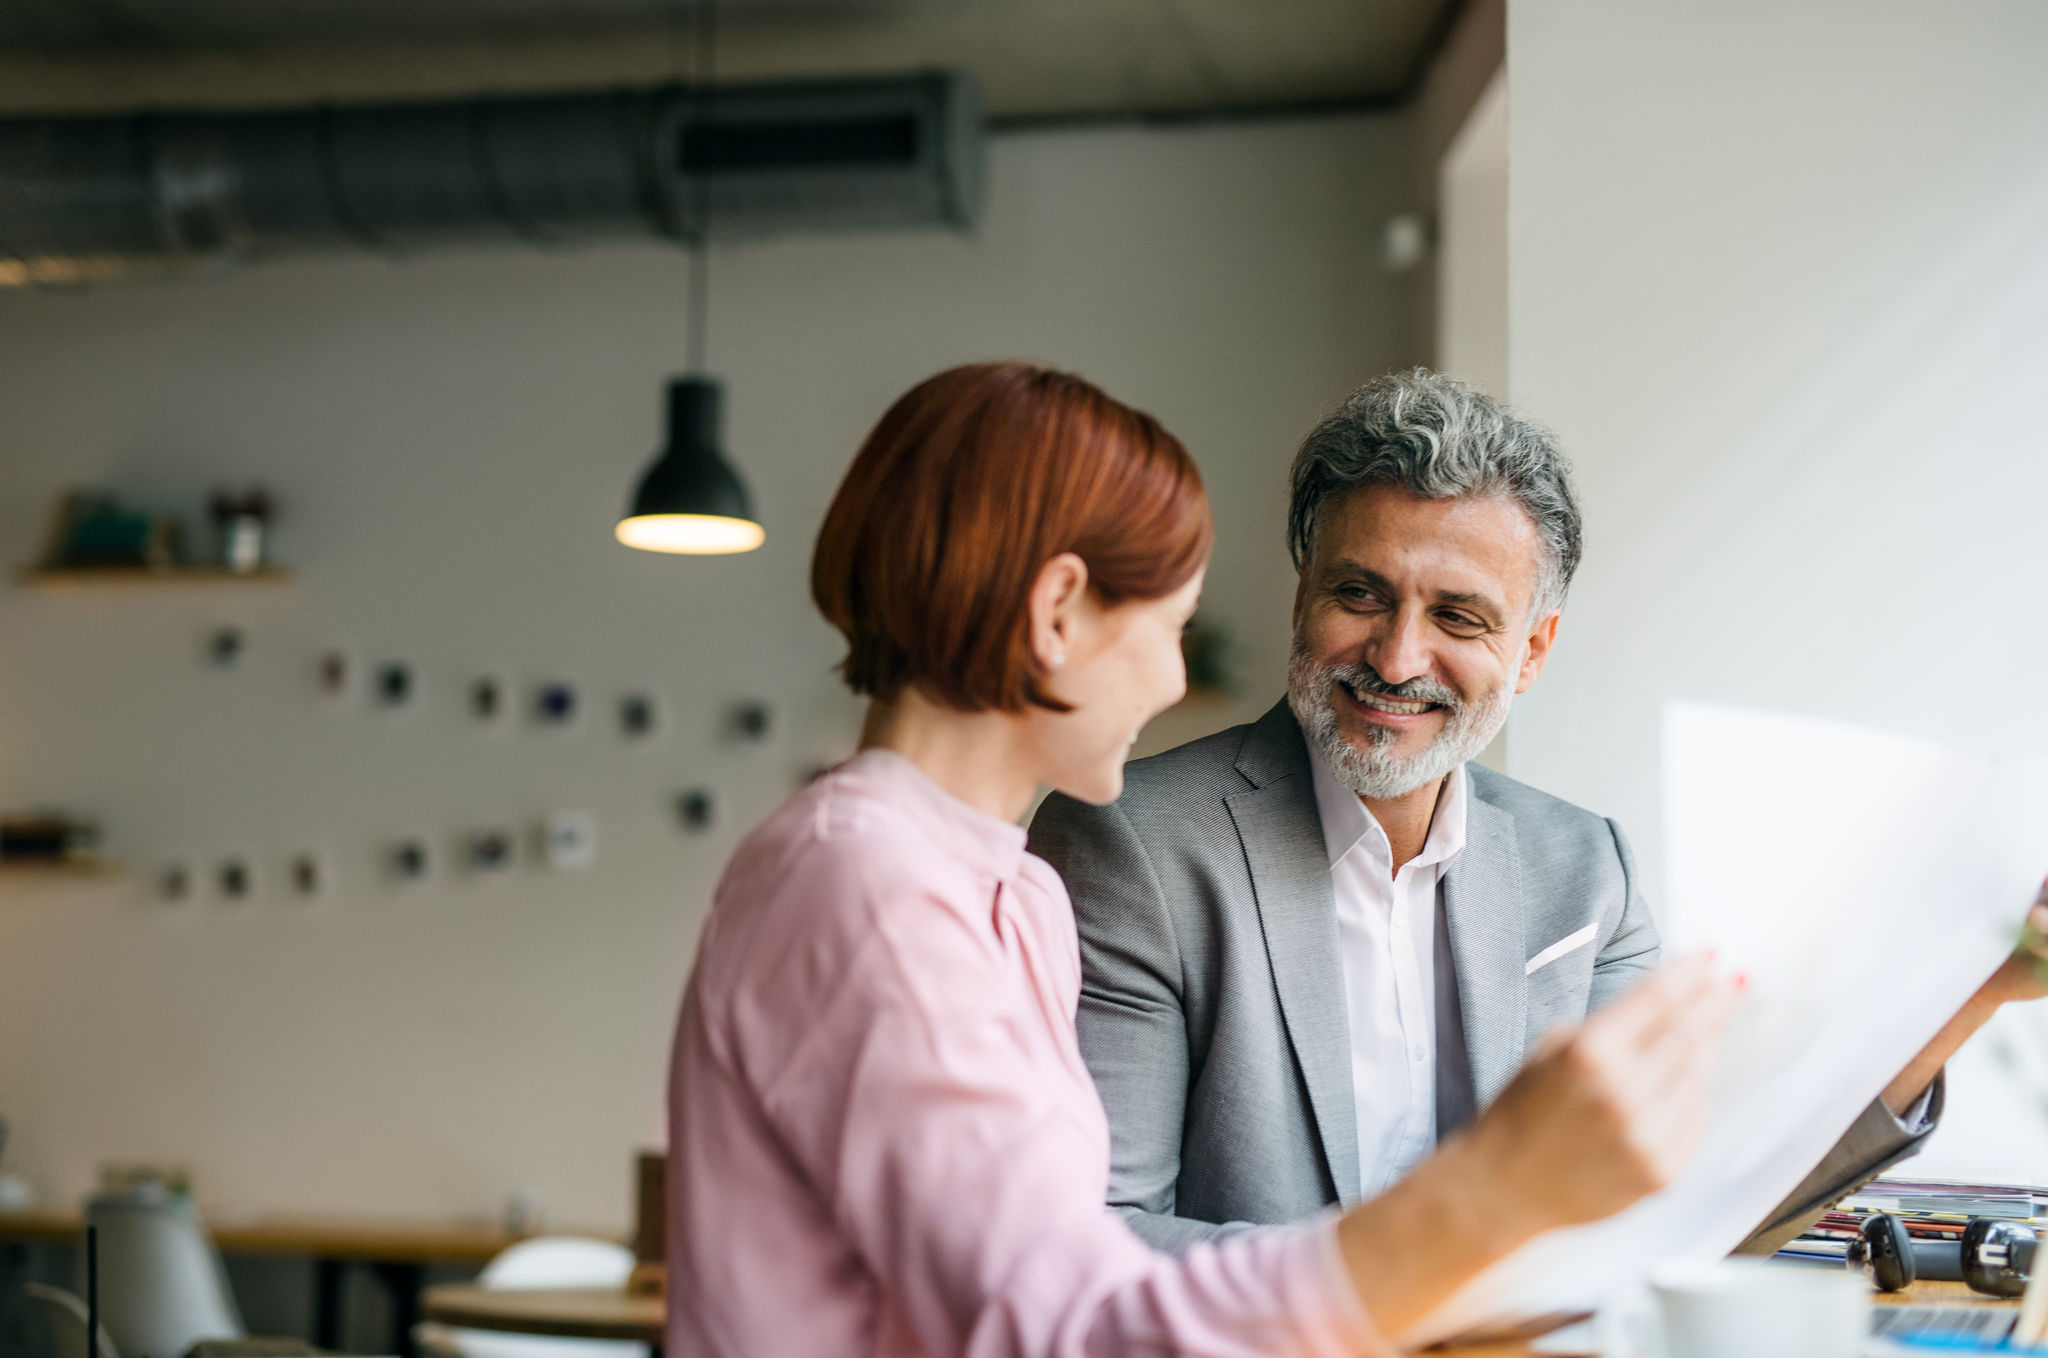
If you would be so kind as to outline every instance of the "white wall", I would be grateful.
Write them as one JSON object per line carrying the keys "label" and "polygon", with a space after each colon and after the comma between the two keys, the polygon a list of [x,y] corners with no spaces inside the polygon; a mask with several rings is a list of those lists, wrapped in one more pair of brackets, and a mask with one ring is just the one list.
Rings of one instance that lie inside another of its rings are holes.
{"label": "white wall", "polygon": [[[1803,0],[1797,4],[1713,0],[1646,6],[1623,0],[1547,0],[1510,9],[1510,354],[1515,402],[1559,430],[1583,477],[1589,549],[1548,674],[1516,712],[1509,749],[1516,776],[1623,819],[1657,880],[1656,713],[1666,697],[1686,696],[1827,714],[1989,749],[2048,754],[2048,717],[2038,696],[2048,665],[2048,589],[2041,507],[2048,502],[2048,443],[2040,408],[2048,383],[2048,166],[2048,8],[2026,0]],[[2039,1103],[1997,1078],[1997,1047],[2033,1061],[2035,1014],[2012,1018],[1955,1065],[1951,1122],[1923,1166],[2039,1177],[2048,1142]],[[1798,777],[1757,750],[1758,778]]]}
{"label": "white wall", "polygon": [[1437,369],[1501,397],[1508,393],[1508,85],[1505,67],[1497,71],[1444,157],[1439,172],[1438,210]]}
{"label": "white wall", "polygon": [[[658,437],[660,383],[681,359],[685,257],[662,245],[281,262],[210,278],[68,294],[0,293],[0,562],[29,560],[62,487],[101,481],[141,504],[192,512],[214,483],[263,480],[285,500],[278,550],[300,575],[289,590],[46,594],[0,584],[0,808],[53,803],[98,815],[131,878],[109,886],[0,880],[0,1114],[14,1126],[7,1163],[69,1200],[111,1158],[184,1161],[210,1210],[335,1210],[415,1216],[494,1215],[514,1189],[540,1189],[557,1225],[623,1226],[632,1147],[657,1140],[669,1026],[710,884],[740,830],[789,792],[806,766],[847,751],[856,711],[827,671],[839,652],[804,591],[810,535],[857,440],[892,397],[955,361],[1022,354],[1072,366],[1159,415],[1188,440],[1210,479],[1221,529],[1206,607],[1237,635],[1242,697],[1210,723],[1258,711],[1282,689],[1290,576],[1282,544],[1284,470],[1296,439],[1355,380],[1412,357],[1372,254],[1376,224],[1393,206],[1374,169],[1399,161],[1390,120],[1353,119],[1201,130],[1056,133],[998,139],[988,223],[976,238],[920,234],[793,241],[720,251],[713,284],[712,364],[730,379],[730,442],[770,531],[763,552],[723,561],[653,558],[614,545],[612,520]],[[394,836],[529,821],[553,806],[596,812],[602,853],[593,870],[395,889],[376,875],[376,852]],[[641,684],[666,699],[665,732],[645,749],[624,746],[601,710],[567,733],[474,730],[460,694],[482,672],[524,685],[559,675],[604,703]],[[324,706],[311,682],[316,655],[330,644],[418,665],[426,685],[413,712]],[[174,859],[208,870],[229,853],[251,854],[261,877],[251,902],[153,900],[154,873]],[[772,701],[781,726],[762,749],[720,739],[719,714],[751,695]],[[294,904],[281,882],[285,857],[304,845],[326,852],[333,881],[317,905]],[[669,797],[699,783],[723,795],[718,829],[695,839],[674,828]],[[202,663],[204,635],[229,621],[249,629],[252,652],[230,675]]]}

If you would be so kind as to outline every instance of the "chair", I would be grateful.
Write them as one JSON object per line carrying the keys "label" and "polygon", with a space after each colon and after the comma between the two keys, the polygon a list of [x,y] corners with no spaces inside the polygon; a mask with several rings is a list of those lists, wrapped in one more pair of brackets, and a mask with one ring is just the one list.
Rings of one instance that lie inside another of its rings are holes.
{"label": "chair", "polygon": [[104,1326],[122,1353],[138,1358],[180,1358],[196,1341],[244,1338],[247,1333],[220,1258],[190,1199],[152,1184],[93,1197],[87,1204],[87,1219],[98,1231],[101,1312]]}
{"label": "chair", "polygon": [[[80,1298],[64,1290],[34,1282],[23,1283],[24,1292],[44,1319],[51,1340],[54,1358],[90,1358],[87,1336],[89,1321],[88,1308]],[[98,1358],[119,1358],[119,1353],[102,1322],[99,1328]]]}
{"label": "chair", "polygon": [[[494,1257],[478,1275],[477,1285],[493,1290],[525,1290],[559,1288],[624,1288],[636,1262],[631,1250],[614,1242],[575,1237],[536,1237],[511,1246]],[[636,1342],[525,1336],[455,1327],[420,1326],[423,1347],[468,1358],[648,1358],[647,1346]]]}

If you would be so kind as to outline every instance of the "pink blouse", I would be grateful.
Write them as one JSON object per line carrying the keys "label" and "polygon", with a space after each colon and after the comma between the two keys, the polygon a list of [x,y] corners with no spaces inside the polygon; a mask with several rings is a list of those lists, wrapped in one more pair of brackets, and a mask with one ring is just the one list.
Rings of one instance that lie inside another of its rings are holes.
{"label": "pink blouse", "polygon": [[1177,1260],[1149,1249],[1105,1205],[1109,1139],[1105,1115],[1075,1042],[1079,952],[1069,898],[1053,869],[1026,851],[1024,830],[954,799],[898,754],[870,750],[795,796],[744,841],[721,879],[681,1010],[670,1083],[669,1358],[789,1358],[1167,1354],[1385,1354],[1336,1252],[1334,1216],[1198,1246]]}

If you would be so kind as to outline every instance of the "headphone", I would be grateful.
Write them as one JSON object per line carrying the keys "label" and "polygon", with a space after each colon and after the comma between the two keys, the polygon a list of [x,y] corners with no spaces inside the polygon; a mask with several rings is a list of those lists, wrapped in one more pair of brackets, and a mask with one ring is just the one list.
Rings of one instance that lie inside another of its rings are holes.
{"label": "headphone", "polygon": [[2036,1253],[2038,1234],[2035,1228],[2018,1222],[1985,1218],[1973,1218],[1963,1234],[1960,1249],[1963,1280],[1974,1290],[1998,1297],[2020,1297],[2026,1290]]}
{"label": "headphone", "polygon": [[1880,1292],[1898,1292],[1918,1279],[1962,1281],[1975,1291],[2002,1298],[2020,1297],[2026,1290],[2039,1238],[2034,1227],[2016,1221],[1973,1217],[1958,1241],[1912,1239],[1902,1218],[1890,1213],[1875,1213],[1865,1219],[1844,1258],[1848,1269],[1866,1274]]}

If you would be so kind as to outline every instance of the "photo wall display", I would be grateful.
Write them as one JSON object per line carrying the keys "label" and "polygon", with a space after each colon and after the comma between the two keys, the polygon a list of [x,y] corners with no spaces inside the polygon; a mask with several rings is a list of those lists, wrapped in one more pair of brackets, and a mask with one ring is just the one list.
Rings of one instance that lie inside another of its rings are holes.
{"label": "photo wall display", "polygon": [[[596,861],[597,830],[595,817],[584,811],[551,812],[523,828],[497,824],[442,836],[402,835],[370,847],[368,855],[375,879],[391,887],[415,888],[445,877],[476,879],[504,876],[523,868],[571,870],[589,867]],[[165,864],[157,876],[155,894],[168,903],[208,897],[226,903],[245,902],[257,896],[312,902],[325,894],[330,875],[323,851],[304,848],[286,854],[222,856],[216,859]]]}
{"label": "photo wall display", "polygon": [[[584,695],[576,684],[565,680],[548,680],[533,684],[523,708],[533,728],[555,730],[576,726],[586,706]],[[470,677],[462,688],[467,716],[473,725],[497,728],[522,709],[511,685],[499,675],[486,673]],[[368,668],[368,707],[390,712],[413,707],[419,697],[420,679],[414,666],[406,660],[383,660]],[[660,703],[651,691],[631,690],[616,695],[613,711],[615,734],[627,741],[642,741],[655,734],[660,724]],[[315,684],[320,695],[334,705],[345,706],[355,699],[359,665],[348,651],[332,649],[322,652],[315,665]],[[768,720],[766,704],[741,703],[728,718],[728,725],[752,742],[766,735]],[[226,649],[238,657],[243,642],[238,629],[222,629],[210,645],[216,658]]]}
{"label": "photo wall display", "polygon": [[[374,719],[405,713],[460,729],[494,733],[523,731],[542,739],[565,733],[600,732],[626,746],[647,744],[664,731],[666,706],[651,686],[593,695],[571,680],[552,677],[520,685],[488,670],[427,677],[411,659],[398,656],[365,656],[348,647],[329,645],[310,657],[309,682],[324,706]],[[596,864],[598,849],[598,822],[591,812],[561,808],[525,822],[503,821],[434,832],[402,834],[360,847],[354,854],[373,879],[389,890],[406,891],[437,882],[498,878],[524,871],[580,871]],[[302,846],[271,850],[198,853],[161,864],[152,894],[166,904],[206,900],[233,905],[263,899],[312,903],[327,894],[334,876],[327,849]],[[758,699],[728,705],[716,718],[720,741],[737,747],[767,744],[775,725],[771,707]],[[666,794],[675,827],[686,835],[707,832],[716,821],[716,794],[709,787],[697,786]],[[241,669],[253,642],[241,626],[219,626],[203,635],[201,650],[209,668],[225,673]]]}

